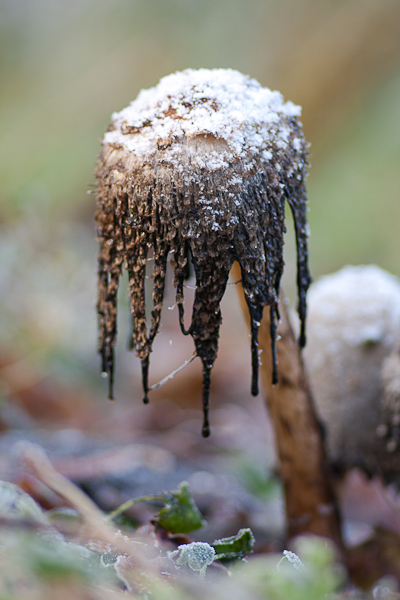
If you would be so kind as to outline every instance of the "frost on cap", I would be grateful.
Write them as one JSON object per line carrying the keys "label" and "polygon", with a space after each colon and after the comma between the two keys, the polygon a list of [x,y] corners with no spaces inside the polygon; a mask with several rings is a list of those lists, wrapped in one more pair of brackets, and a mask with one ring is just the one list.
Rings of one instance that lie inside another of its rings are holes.
{"label": "frost on cap", "polygon": [[[287,145],[291,131],[281,117],[300,117],[301,108],[290,102],[284,103],[281,94],[263,87],[256,81],[236,71],[221,69],[210,70],[202,69],[180,72],[164,77],[155,88],[141,91],[137,99],[121,112],[112,114],[113,122],[104,139],[104,143],[119,144],[143,160],[152,158],[156,153],[159,145],[168,145],[167,157],[178,169],[181,161],[180,151],[170,143],[184,136],[188,141],[198,136],[211,136],[225,142],[223,149],[218,146],[211,150],[199,161],[199,165],[212,169],[230,165],[229,161],[245,157],[249,152],[253,154],[265,152],[266,158],[272,158],[269,145],[272,137],[276,137],[276,143],[283,147]],[[300,139],[296,143],[301,146]],[[271,130],[271,125],[277,126]]]}
{"label": "frost on cap", "polygon": [[[142,362],[144,398],[147,402],[149,357],[159,325],[164,294],[167,257],[171,251],[181,332],[193,336],[197,354],[203,362],[203,398],[204,416],[203,435],[209,435],[208,408],[211,369],[216,358],[221,320],[220,304],[233,262],[238,261],[241,267],[243,288],[251,316],[252,346],[252,394],[258,394],[258,329],[264,306],[271,306],[271,334],[274,358],[277,308],[280,281],[283,269],[284,205],[287,199],[294,216],[298,253],[299,312],[302,325],[300,341],[304,346],[305,297],[310,280],[307,264],[306,181],[307,148],[298,119],[301,110],[290,102],[284,103],[281,94],[261,87],[259,83],[233,70],[189,70],[163,78],[155,88],[145,90],[125,109],[113,115],[111,125],[105,136],[96,174],[99,180],[96,218],[100,245],[98,310],[100,323],[99,350],[103,359],[103,370],[110,376],[110,398],[113,394],[114,349],[116,338],[117,293],[123,264],[129,273],[132,314],[134,318],[132,344]],[[193,265],[196,277],[196,289],[191,324],[186,332],[183,323],[183,283],[187,274],[189,257]],[[152,323],[148,329],[146,324],[144,286],[147,256],[151,250],[154,258]]]}

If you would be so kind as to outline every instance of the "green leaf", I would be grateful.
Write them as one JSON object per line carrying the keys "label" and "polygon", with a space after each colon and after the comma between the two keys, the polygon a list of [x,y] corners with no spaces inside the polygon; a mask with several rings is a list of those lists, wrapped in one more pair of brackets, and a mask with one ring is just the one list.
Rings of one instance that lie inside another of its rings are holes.
{"label": "green leaf", "polygon": [[205,523],[200,512],[195,503],[192,497],[187,482],[181,483],[177,492],[164,493],[164,498],[165,506],[160,510],[152,521],[172,533],[187,533],[201,528]]}
{"label": "green leaf", "polygon": [[234,536],[229,537],[216,540],[211,544],[217,553],[216,560],[228,560],[241,559],[247,554],[252,553],[255,539],[251,529],[245,528],[247,529],[242,529]]}

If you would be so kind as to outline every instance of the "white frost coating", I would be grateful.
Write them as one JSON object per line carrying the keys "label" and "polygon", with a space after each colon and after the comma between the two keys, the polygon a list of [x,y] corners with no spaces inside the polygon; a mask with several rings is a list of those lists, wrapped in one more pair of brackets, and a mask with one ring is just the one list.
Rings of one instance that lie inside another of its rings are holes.
{"label": "white frost coating", "polygon": [[279,569],[279,567],[283,560],[287,559],[289,561],[288,562],[292,564],[293,568],[299,571],[303,571],[305,570],[305,566],[304,565],[298,556],[294,553],[290,551],[284,549],[282,558],[280,560],[277,565],[277,569]]}
{"label": "white frost coating", "polygon": [[[174,160],[174,155],[180,148],[168,147],[168,143],[181,139],[191,140],[197,136],[211,136],[223,142],[223,146],[208,154],[204,166],[210,169],[216,169],[228,166],[228,161],[261,152],[264,159],[269,161],[272,155],[269,149],[272,140],[280,148],[285,149],[291,131],[282,121],[283,117],[298,117],[302,109],[291,102],[284,103],[281,93],[263,87],[255,80],[231,69],[197,70],[189,69],[162,78],[156,87],[141,91],[136,100],[120,112],[112,114],[112,130],[105,134],[104,143],[121,145],[139,158],[148,158],[155,154],[161,141],[166,143],[169,160]],[[180,159],[177,153],[176,162]]]}
{"label": "white frost coating", "polygon": [[[369,342],[380,342],[386,345],[393,344],[398,337],[400,326],[400,283],[398,279],[374,265],[368,266],[347,266],[336,273],[325,277],[311,287],[308,293],[309,321],[310,327],[315,320],[318,325],[313,335],[320,337],[327,335],[331,340],[335,338],[334,332],[340,331],[341,338],[352,347]],[[325,327],[320,327],[322,321]]]}
{"label": "white frost coating", "polygon": [[168,553],[169,558],[176,558],[176,563],[180,566],[184,567],[188,566],[195,571],[199,571],[201,577],[204,577],[207,567],[214,561],[216,553],[214,548],[206,542],[191,542],[191,543],[178,546],[177,550]]}

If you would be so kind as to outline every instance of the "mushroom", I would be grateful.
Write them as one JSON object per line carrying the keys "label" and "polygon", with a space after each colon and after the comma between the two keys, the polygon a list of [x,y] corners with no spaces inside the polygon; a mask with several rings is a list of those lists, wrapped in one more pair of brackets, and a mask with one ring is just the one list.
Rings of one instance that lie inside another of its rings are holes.
{"label": "mushroom", "polygon": [[370,475],[378,475],[386,482],[400,482],[400,457],[399,438],[400,416],[400,283],[397,278],[373,265],[365,266],[347,266],[336,273],[324,277],[318,282],[311,286],[308,296],[308,343],[304,353],[318,412],[325,427],[328,455],[336,470],[340,473],[357,466]]}
{"label": "mushroom", "polygon": [[[289,204],[294,217],[297,244],[299,313],[301,323],[300,346],[305,345],[306,293],[310,282],[307,261],[306,189],[307,146],[299,123],[300,107],[284,101],[280,93],[263,87],[257,81],[230,69],[188,70],[163,77],[156,87],[141,91],[137,99],[121,112],[113,114],[111,124],[103,139],[96,175],[98,182],[96,222],[99,242],[98,277],[99,348],[103,371],[109,378],[109,398],[113,397],[114,351],[117,334],[117,294],[123,267],[128,271],[133,321],[132,345],[141,361],[144,402],[148,402],[149,382],[149,356],[160,324],[168,257],[171,253],[180,326],[183,334],[193,336],[196,354],[203,364],[203,436],[207,437],[210,431],[208,418],[211,370],[217,356],[219,331],[222,320],[220,306],[233,262],[239,262],[243,287],[251,321],[252,395],[258,394],[258,331],[264,307],[270,308],[273,380],[278,381],[275,346],[280,281],[284,265],[283,256],[285,199]],[[190,326],[185,330],[183,287],[190,260],[196,276],[196,289]],[[147,259],[151,251],[154,260],[151,325],[146,322],[145,281]]]}

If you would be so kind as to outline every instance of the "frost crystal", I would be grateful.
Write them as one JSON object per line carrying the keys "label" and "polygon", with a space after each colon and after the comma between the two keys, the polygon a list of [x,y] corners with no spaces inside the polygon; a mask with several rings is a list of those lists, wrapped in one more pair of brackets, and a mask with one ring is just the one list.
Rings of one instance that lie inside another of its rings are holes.
{"label": "frost crystal", "polygon": [[[134,319],[132,345],[142,362],[144,401],[148,401],[149,354],[159,327],[164,294],[167,257],[171,253],[181,331],[193,337],[197,354],[203,362],[203,436],[209,435],[208,411],[211,370],[217,355],[221,319],[220,304],[233,262],[238,261],[241,267],[243,288],[251,316],[252,346],[252,394],[258,394],[258,326],[265,306],[269,306],[271,313],[271,337],[274,357],[279,286],[283,269],[284,209],[286,199],[294,215],[298,252],[299,313],[302,324],[300,341],[304,346],[305,297],[310,280],[307,263],[306,195],[305,186],[307,147],[298,120],[300,109],[291,103],[284,103],[281,94],[264,88],[256,81],[233,70],[186,70],[163,78],[155,88],[145,90],[125,109],[113,115],[111,125],[105,136],[96,174],[99,180],[96,218],[100,245],[98,309],[100,325],[99,348],[103,362],[103,371],[109,375],[111,398],[113,394],[114,350],[116,339],[117,293],[123,266],[127,269],[130,282],[131,308]],[[184,328],[183,287],[190,260],[196,276],[196,290],[191,323],[188,330]],[[146,321],[144,287],[148,252],[154,257],[152,322],[149,328]],[[274,382],[277,376],[275,359]]]}
{"label": "frost crystal", "polygon": [[207,567],[214,561],[215,555],[215,549],[207,543],[201,542],[191,542],[193,543],[178,546],[177,550],[169,553],[168,552],[169,558],[173,558],[177,557],[176,562],[178,565],[184,567],[189,566],[192,570],[200,572],[200,576],[204,577]]}
{"label": "frost crystal", "polygon": [[280,560],[277,566],[278,569],[280,567],[279,566],[284,559],[285,559],[289,560],[287,561],[292,564],[294,569],[301,571],[305,570],[305,566],[304,565],[298,556],[294,553],[290,551],[286,550],[283,551],[283,556]]}

